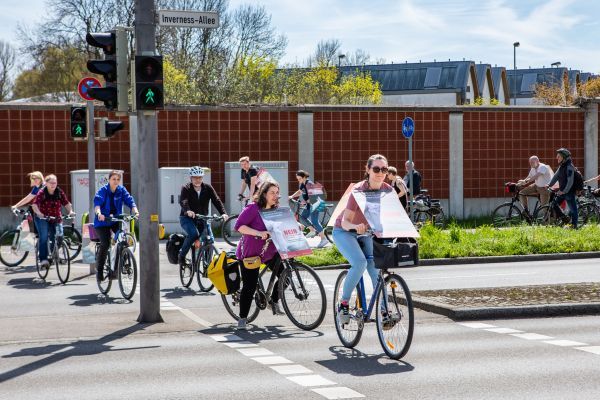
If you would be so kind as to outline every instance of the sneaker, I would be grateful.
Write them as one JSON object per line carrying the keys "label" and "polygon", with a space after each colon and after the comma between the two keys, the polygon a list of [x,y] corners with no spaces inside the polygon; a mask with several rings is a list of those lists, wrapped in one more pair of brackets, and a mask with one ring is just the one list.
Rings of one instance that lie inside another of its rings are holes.
{"label": "sneaker", "polygon": [[180,266],[185,266],[186,262],[185,256],[182,256],[180,253],[178,256],[178,262]]}
{"label": "sneaker", "polygon": [[280,308],[279,303],[269,303],[267,306],[267,308],[271,309],[273,313],[273,315],[285,315],[285,312]]}
{"label": "sneaker", "polygon": [[325,237],[321,239],[321,240],[317,246],[317,248],[323,248],[329,244],[329,241]]}
{"label": "sneaker", "polygon": [[349,323],[350,319],[349,306],[347,302],[341,302],[338,307],[338,313],[337,315],[340,325],[345,325]]}
{"label": "sneaker", "polygon": [[314,230],[310,230],[310,231],[306,236],[306,238],[312,238],[316,236],[317,234],[318,233]]}
{"label": "sneaker", "polygon": [[49,269],[49,261],[47,260],[42,260],[40,263],[40,267],[45,269]]}
{"label": "sneaker", "polygon": [[244,331],[248,330],[247,321],[247,319],[245,318],[240,318],[238,321],[236,330],[244,330]]}

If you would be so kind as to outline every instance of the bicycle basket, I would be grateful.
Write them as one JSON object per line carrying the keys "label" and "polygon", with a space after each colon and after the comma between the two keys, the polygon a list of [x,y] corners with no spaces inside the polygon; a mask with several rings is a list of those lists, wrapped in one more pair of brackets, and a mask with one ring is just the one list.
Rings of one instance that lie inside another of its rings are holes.
{"label": "bicycle basket", "polygon": [[419,264],[418,248],[418,244],[414,238],[406,238],[401,241],[386,243],[379,240],[374,240],[373,245],[373,252],[375,267],[379,269],[384,269],[411,266],[415,266]]}
{"label": "bicycle basket", "polygon": [[508,193],[516,193],[517,191],[517,184],[512,182],[510,182],[505,184],[505,192]]}

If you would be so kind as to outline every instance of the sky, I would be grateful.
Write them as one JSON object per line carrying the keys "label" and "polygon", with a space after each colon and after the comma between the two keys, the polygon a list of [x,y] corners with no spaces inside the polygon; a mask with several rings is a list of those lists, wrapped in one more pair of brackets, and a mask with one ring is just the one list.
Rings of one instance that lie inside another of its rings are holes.
{"label": "sky", "polygon": [[[303,62],[321,39],[334,39],[341,40],[343,53],[363,49],[375,60],[383,58],[388,62],[417,62],[421,61],[468,60],[513,68],[513,42],[520,42],[517,52],[517,68],[550,66],[553,62],[560,61],[562,66],[587,72],[600,73],[600,21],[600,0],[481,0],[477,2],[470,0],[252,0],[251,4],[263,4],[271,14],[274,27],[288,38],[288,46],[282,62]],[[16,29],[18,22],[33,27],[48,11],[44,0],[0,0],[0,38],[18,46]],[[249,0],[230,0],[231,9]]]}

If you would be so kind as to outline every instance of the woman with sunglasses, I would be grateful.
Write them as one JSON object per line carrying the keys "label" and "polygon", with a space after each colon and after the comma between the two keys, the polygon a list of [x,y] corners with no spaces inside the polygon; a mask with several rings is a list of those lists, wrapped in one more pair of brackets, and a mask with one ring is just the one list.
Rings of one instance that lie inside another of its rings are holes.
{"label": "woman with sunglasses", "polygon": [[[373,252],[373,239],[371,235],[361,236],[370,227],[366,219],[354,197],[350,196],[345,209],[336,220],[333,232],[333,239],[340,253],[348,260],[350,267],[348,274],[345,280],[338,314],[341,324],[347,324],[350,318],[348,302],[353,291],[366,269],[371,278],[374,288],[378,278],[378,272],[374,265]],[[364,180],[354,185],[353,191],[389,191],[393,190],[391,186],[384,182],[388,171],[388,161],[383,155],[375,154],[369,158],[365,167],[366,172]]]}
{"label": "woman with sunglasses", "polygon": [[[31,190],[26,196],[13,206],[12,205],[11,209],[14,213],[16,209],[26,205],[31,204],[34,200],[38,192],[43,188],[44,178],[43,174],[39,171],[34,171],[26,175],[29,177]],[[35,230],[38,231],[38,219],[30,205],[29,209],[30,213],[33,217]]]}

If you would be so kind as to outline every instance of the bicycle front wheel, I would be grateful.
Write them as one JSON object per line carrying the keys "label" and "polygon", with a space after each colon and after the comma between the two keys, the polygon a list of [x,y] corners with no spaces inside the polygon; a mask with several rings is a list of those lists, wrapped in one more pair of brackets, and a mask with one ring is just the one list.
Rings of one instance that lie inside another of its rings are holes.
{"label": "bicycle front wheel", "polygon": [[137,241],[132,233],[126,231],[125,236],[127,244],[127,245],[134,254],[137,246]]}
{"label": "bicycle front wheel", "polygon": [[403,357],[409,350],[412,340],[414,328],[414,312],[411,295],[407,285],[403,279],[399,275],[391,274],[385,278],[385,285],[381,287],[377,295],[376,316],[377,329],[379,340],[386,354],[391,358],[397,360]]}
{"label": "bicycle front wheel", "polygon": [[195,269],[197,282],[200,290],[203,292],[210,292],[214,286],[210,280],[207,276],[207,271],[210,264],[214,258],[218,256],[218,251],[215,246],[211,244],[202,247],[199,252],[198,256],[196,259],[197,265]]}
{"label": "bicycle front wheel", "polygon": [[349,271],[344,270],[337,278],[334,291],[333,308],[334,321],[337,334],[340,340],[345,347],[352,348],[357,345],[361,338],[364,326],[364,318],[362,306],[360,305],[359,289],[358,285],[353,291],[349,301],[349,310],[350,318],[347,323],[342,322],[338,313],[338,307],[342,296],[344,281]]}
{"label": "bicycle front wheel", "polygon": [[296,260],[288,260],[289,266],[280,278],[279,283],[280,296],[284,310],[292,323],[301,329],[306,330],[310,330],[314,329],[320,325],[325,317],[326,309],[326,296],[324,287],[321,280],[315,271],[310,267]]}
{"label": "bicycle front wheel", "polygon": [[518,208],[511,203],[504,203],[496,208],[492,213],[493,226],[497,228],[504,227],[509,227],[519,225],[522,223],[523,219],[521,212]]}
{"label": "bicycle front wheel", "polygon": [[20,265],[28,255],[29,252],[20,250],[19,242],[21,231],[16,229],[4,232],[0,238],[0,261],[8,267],[14,267]]}
{"label": "bicycle front wheel", "polygon": [[66,284],[69,278],[70,272],[70,257],[69,250],[66,243],[63,241],[60,246],[56,249],[57,253],[54,258],[54,262],[59,280],[62,284]]}
{"label": "bicycle front wheel", "polygon": [[222,228],[222,235],[224,240],[231,246],[236,247],[242,235],[234,229],[235,225],[237,221],[238,215],[232,215],[223,221]]}
{"label": "bicycle front wheel", "polygon": [[534,220],[536,224],[547,226],[563,226],[564,222],[561,215],[557,216],[557,214],[548,204],[539,208],[536,212],[534,216]]}
{"label": "bicycle front wheel", "polygon": [[63,239],[69,250],[70,258],[71,261],[75,260],[75,259],[79,254],[82,248],[82,238],[81,234],[77,229],[72,226],[68,225],[69,226],[64,226],[63,230],[64,235]]}
{"label": "bicycle front wheel", "polygon": [[38,258],[39,250],[39,241],[36,242],[35,250],[36,270],[37,272],[39,277],[43,280],[45,280],[49,272],[49,263],[47,266],[43,267],[40,263],[39,256]]}
{"label": "bicycle front wheel", "polygon": [[[186,261],[183,265],[179,265],[179,270],[180,280],[183,286],[187,288],[190,286],[194,276],[194,267],[192,263],[188,263],[187,260]],[[194,249],[191,250],[194,251]]]}
{"label": "bicycle front wheel", "polygon": [[130,300],[135,293],[137,281],[137,264],[133,252],[127,247],[123,247],[122,250],[118,271],[119,288],[124,299]]}
{"label": "bicycle front wheel", "polygon": [[600,213],[597,207],[593,204],[587,203],[588,204],[579,205],[578,214],[578,225],[579,227],[583,226],[587,224],[598,224],[600,219]]}

